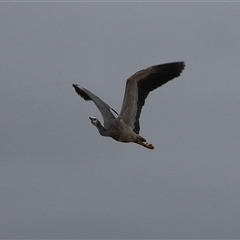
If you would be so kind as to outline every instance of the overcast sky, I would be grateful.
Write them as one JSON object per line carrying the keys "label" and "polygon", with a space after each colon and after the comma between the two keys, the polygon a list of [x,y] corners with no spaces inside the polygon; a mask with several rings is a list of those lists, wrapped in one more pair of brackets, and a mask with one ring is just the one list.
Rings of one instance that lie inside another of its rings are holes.
{"label": "overcast sky", "polygon": [[[240,130],[239,126],[240,118],[240,3],[125,3],[121,2],[103,3],[23,2],[19,3],[1,2],[0,7],[0,145],[0,238],[171,238],[240,238]],[[126,78],[139,70],[153,65],[173,61],[185,61],[186,67],[181,76],[151,93],[148,98],[142,112],[140,134],[156,147],[153,151],[132,143],[125,144],[101,136],[89,120],[89,116],[97,116],[102,121],[99,111],[92,102],[86,102],[77,95],[70,84],[75,83],[82,85],[100,97],[119,112],[121,107]]]}

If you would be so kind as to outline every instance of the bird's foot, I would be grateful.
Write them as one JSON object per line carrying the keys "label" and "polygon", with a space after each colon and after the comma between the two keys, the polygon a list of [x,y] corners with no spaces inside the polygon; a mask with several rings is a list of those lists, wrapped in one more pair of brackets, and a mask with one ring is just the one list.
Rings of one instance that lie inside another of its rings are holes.
{"label": "bird's foot", "polygon": [[143,143],[145,147],[150,149],[154,149],[154,146],[151,144],[147,142]]}
{"label": "bird's foot", "polygon": [[140,141],[136,141],[136,143],[149,149],[154,149],[154,146],[151,144],[147,142]]}

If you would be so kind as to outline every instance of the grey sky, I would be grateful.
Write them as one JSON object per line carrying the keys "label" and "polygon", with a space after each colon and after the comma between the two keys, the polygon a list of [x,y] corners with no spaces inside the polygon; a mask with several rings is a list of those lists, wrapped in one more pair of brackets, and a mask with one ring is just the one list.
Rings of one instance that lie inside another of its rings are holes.
{"label": "grey sky", "polygon": [[[0,238],[240,238],[240,173],[240,132],[239,128],[240,110],[240,85],[239,81],[240,71],[239,59],[240,55],[240,3],[234,3],[53,3],[2,3],[0,5],[0,122],[1,126],[0,153]],[[82,85],[100,97],[119,112],[122,102],[126,79],[138,70],[155,64],[184,60],[187,66],[180,77],[151,93],[142,111],[140,134],[156,147],[153,151],[134,144],[125,144],[100,136],[89,120],[90,115],[101,116],[94,104],[79,98],[70,84],[75,83]]]}

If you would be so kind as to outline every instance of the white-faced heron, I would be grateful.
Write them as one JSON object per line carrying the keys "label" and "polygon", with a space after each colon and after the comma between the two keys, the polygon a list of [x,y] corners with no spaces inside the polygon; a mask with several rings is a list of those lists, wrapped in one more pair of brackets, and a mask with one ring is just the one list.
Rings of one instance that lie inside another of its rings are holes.
{"label": "white-faced heron", "polygon": [[[150,149],[154,149],[153,145],[149,143],[142,137],[139,134],[140,129],[139,122],[141,111],[149,92],[161,86],[171,80],[179,76],[183,70],[185,66],[184,62],[172,62],[153,66],[139,71],[127,79],[122,108],[119,115],[118,113],[102,100],[88,90],[76,84],[72,84],[78,94],[87,101],[90,100],[94,102],[100,111],[104,121],[104,127],[96,117],[90,117],[91,123],[96,126],[101,135],[111,137],[116,140],[122,142],[133,142]],[[116,118],[111,111],[113,111],[118,115]]]}

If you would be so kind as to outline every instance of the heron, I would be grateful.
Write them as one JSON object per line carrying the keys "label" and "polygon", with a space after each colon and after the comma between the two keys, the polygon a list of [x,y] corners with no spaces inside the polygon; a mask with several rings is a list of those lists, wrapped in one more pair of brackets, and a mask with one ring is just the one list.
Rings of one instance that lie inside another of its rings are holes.
{"label": "heron", "polygon": [[111,137],[117,141],[126,143],[131,142],[138,144],[149,149],[154,149],[154,146],[146,141],[143,137],[139,135],[140,129],[139,118],[146,99],[149,93],[162,85],[175,78],[180,76],[185,67],[185,62],[171,62],[152,66],[137,72],[128,78],[126,82],[124,98],[121,110],[119,115],[117,112],[101,99],[85,88],[84,88],[77,84],[72,84],[77,94],[87,101],[93,101],[99,110],[104,121],[104,127],[96,116],[89,117],[91,122],[98,130],[101,136]]}

